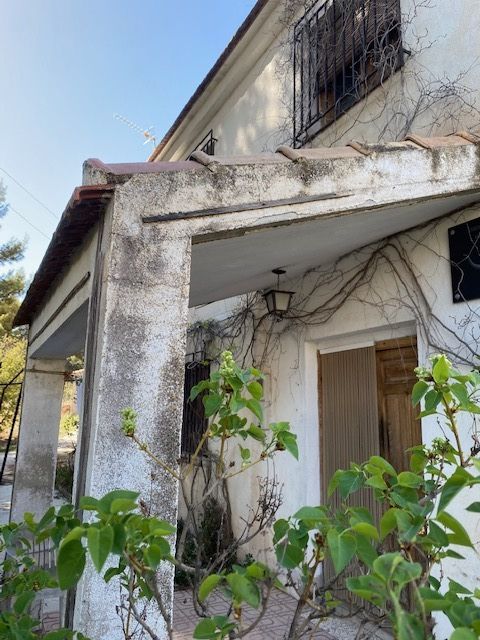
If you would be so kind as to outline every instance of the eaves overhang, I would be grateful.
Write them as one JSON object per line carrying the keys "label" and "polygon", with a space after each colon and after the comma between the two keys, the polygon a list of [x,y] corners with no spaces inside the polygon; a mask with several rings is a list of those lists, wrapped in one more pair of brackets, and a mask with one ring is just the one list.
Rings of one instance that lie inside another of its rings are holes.
{"label": "eaves overhang", "polygon": [[14,326],[29,325],[36,311],[42,303],[48,290],[56,279],[69,264],[74,253],[102,215],[113,193],[115,185],[111,184],[101,184],[103,185],[83,186],[75,188],[49,244],[43,259],[28,289],[25,297],[14,319]]}

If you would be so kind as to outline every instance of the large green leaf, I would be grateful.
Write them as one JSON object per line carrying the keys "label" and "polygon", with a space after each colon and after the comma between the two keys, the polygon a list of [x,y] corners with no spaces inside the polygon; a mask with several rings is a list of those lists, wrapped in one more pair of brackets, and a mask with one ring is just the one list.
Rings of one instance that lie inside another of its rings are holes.
{"label": "large green leaf", "polygon": [[13,607],[13,609],[18,616],[26,612],[27,609],[35,597],[36,593],[35,591],[24,591],[15,597],[15,601]]}
{"label": "large green leaf", "polygon": [[448,537],[444,530],[440,527],[433,521],[430,521],[428,527],[428,538],[433,541],[434,544],[439,547],[443,547],[448,546],[449,542]]}
{"label": "large green leaf", "polygon": [[260,427],[256,425],[252,424],[251,424],[247,431],[247,432],[251,437],[260,442],[264,442],[266,438],[266,434],[264,430]]}
{"label": "large green leaf", "polygon": [[227,616],[214,616],[213,618],[205,619],[198,623],[194,631],[193,636],[194,640],[217,640],[228,637],[229,633],[237,626],[229,620]]}
{"label": "large green leaf", "polygon": [[138,497],[140,493],[136,492],[127,490],[115,490],[108,493],[99,500],[97,506],[98,510],[105,514],[110,514],[110,509],[113,502],[118,499],[122,499],[135,501]]}
{"label": "large green leaf", "polygon": [[408,583],[419,578],[422,572],[422,566],[418,563],[410,562],[404,559],[402,555],[398,552],[392,552],[381,555],[374,563],[373,568],[376,574],[387,584],[396,584],[398,588],[397,591],[401,590]]}
{"label": "large green leaf", "polygon": [[403,471],[397,476],[397,481],[400,486],[410,487],[414,488],[419,487],[423,483],[423,479],[418,475],[412,472],[407,471]]}
{"label": "large green leaf", "polygon": [[248,400],[247,399],[246,405],[249,410],[257,417],[259,421],[263,421],[263,411],[262,404],[257,399],[253,398],[252,398]]}
{"label": "large green leaf", "polygon": [[368,538],[360,534],[356,534],[357,545],[357,549],[356,553],[360,559],[367,567],[372,568],[374,562],[378,556],[377,552]]}
{"label": "large green leaf", "polygon": [[280,519],[275,522],[273,526],[274,534],[273,542],[275,544],[284,537],[289,530],[290,526],[289,522],[285,519]]}
{"label": "large green leaf", "polygon": [[382,608],[386,600],[386,593],[384,583],[374,575],[369,574],[363,576],[347,578],[346,584],[349,591],[370,602]]}
{"label": "large green leaf", "polygon": [[337,530],[332,528],[327,532],[327,541],[330,552],[336,573],[340,573],[348,564],[355,553],[357,546],[356,540],[354,536],[346,531],[339,534]]}
{"label": "large green leaf", "polygon": [[114,538],[114,531],[111,525],[105,525],[101,527],[88,527],[87,536],[88,547],[92,561],[96,569],[100,572],[106,560],[112,549]]}
{"label": "large green leaf", "polygon": [[118,498],[113,500],[110,506],[110,512],[113,514],[117,514],[123,512],[123,513],[128,512],[134,510],[137,506],[136,501],[126,498]]}
{"label": "large green leaf", "polygon": [[278,562],[286,569],[293,569],[298,567],[304,560],[304,552],[302,548],[291,544],[285,541],[284,541],[276,545],[275,551]]}
{"label": "large green leaf", "polygon": [[221,406],[223,402],[223,398],[221,395],[214,393],[210,393],[203,397],[202,401],[204,405],[205,413],[205,417],[210,417],[217,413]]}
{"label": "large green leaf", "polygon": [[162,551],[159,545],[155,544],[151,544],[144,550],[144,557],[147,564],[150,569],[156,569],[160,563],[162,559]]}
{"label": "large green leaf", "polygon": [[381,538],[383,539],[392,531],[397,527],[397,520],[396,516],[398,509],[392,507],[385,512],[382,517],[380,521],[380,530]]}
{"label": "large green leaf", "polygon": [[256,400],[260,400],[263,396],[263,386],[257,381],[253,381],[246,386],[248,390],[254,399],[255,398]]}
{"label": "large green leaf", "polygon": [[453,533],[447,534],[451,544],[455,544],[461,546],[473,547],[471,540],[465,528],[461,525],[459,521],[445,511],[443,511],[436,516],[436,520],[448,528]]}
{"label": "large green leaf", "polygon": [[293,517],[297,520],[304,520],[318,522],[325,518],[325,509],[322,507],[312,507],[306,506],[301,508],[295,513]]}
{"label": "large green leaf", "polygon": [[257,609],[260,604],[260,592],[258,586],[253,581],[246,577],[237,573],[232,573],[226,576],[226,580],[232,591],[235,598],[239,603],[244,602]]}
{"label": "large green leaf", "polygon": [[277,436],[278,441],[282,443],[287,451],[298,461],[299,454],[297,440],[296,435],[290,432],[280,432]]}
{"label": "large green leaf", "polygon": [[472,477],[463,467],[458,467],[455,471],[447,480],[441,492],[438,507],[438,512],[443,511],[454,497],[458,494],[461,489],[468,485],[472,478]]}
{"label": "large green leaf", "polygon": [[346,499],[351,494],[355,492],[363,486],[363,477],[361,473],[353,470],[337,470],[331,479],[328,488],[328,496],[330,497],[338,487],[342,499]]}
{"label": "large green leaf", "polygon": [[204,619],[199,622],[195,628],[193,635],[193,638],[197,640],[206,640],[215,639],[219,637],[217,630],[217,625],[213,620],[209,619]]}
{"label": "large green leaf", "polygon": [[396,476],[396,472],[393,466],[384,458],[377,455],[375,455],[370,457],[366,467],[370,472],[374,472],[373,471],[372,467],[378,469],[383,473],[385,473],[390,476]]}
{"label": "large green leaf", "polygon": [[92,497],[88,496],[82,496],[79,502],[79,506],[81,510],[96,510],[98,509],[99,501],[96,499]]}
{"label": "large green leaf", "polygon": [[422,599],[423,605],[428,612],[437,611],[443,611],[447,609],[452,605],[451,601],[442,594],[435,590],[431,589],[427,587],[419,587],[419,593]]}
{"label": "large green leaf", "polygon": [[358,522],[352,526],[353,530],[371,539],[375,540],[379,540],[379,536],[377,528],[373,525],[366,522]]}
{"label": "large green leaf", "polygon": [[428,383],[420,379],[414,386],[412,392],[412,402],[413,406],[416,406],[426,394],[430,387]]}
{"label": "large green leaf", "polygon": [[218,585],[223,578],[223,576],[216,574],[211,574],[204,579],[200,585],[198,591],[198,595],[199,599],[203,602],[208,596]]}
{"label": "large green leaf", "polygon": [[74,586],[80,578],[83,572],[85,565],[85,550],[80,540],[74,539],[61,546],[57,556],[57,571],[59,586],[61,590],[66,590]]}

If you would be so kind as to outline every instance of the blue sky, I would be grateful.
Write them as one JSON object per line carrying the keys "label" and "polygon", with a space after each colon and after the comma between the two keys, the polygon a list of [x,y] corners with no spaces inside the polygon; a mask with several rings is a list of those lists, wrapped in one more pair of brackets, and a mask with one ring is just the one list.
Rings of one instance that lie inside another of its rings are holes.
{"label": "blue sky", "polygon": [[[151,150],[151,145],[144,146],[142,136],[112,117],[117,112],[143,127],[153,126],[157,139],[161,138],[254,4],[254,0],[155,0],[3,0],[0,24],[0,176],[7,188],[7,199],[12,209],[1,222],[0,243],[13,236],[27,239],[28,247],[22,265],[28,278],[32,276],[42,257],[50,237],[74,187],[80,184],[82,163],[85,158],[97,157],[107,162],[144,161]],[[16,184],[15,178],[48,208],[43,207]],[[38,228],[32,228],[21,216]]]}

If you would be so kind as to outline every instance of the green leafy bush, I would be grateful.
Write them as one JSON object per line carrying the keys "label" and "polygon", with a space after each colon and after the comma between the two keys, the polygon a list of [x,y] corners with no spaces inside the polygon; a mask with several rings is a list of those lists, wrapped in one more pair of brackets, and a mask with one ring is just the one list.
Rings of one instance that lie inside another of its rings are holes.
{"label": "green leafy bush", "polygon": [[[329,559],[339,577],[355,563],[362,570],[346,579],[348,591],[383,610],[390,620],[396,640],[429,640],[433,638],[433,613],[443,611],[455,629],[450,640],[470,640],[480,637],[480,589],[471,590],[449,578],[446,589],[432,572],[446,558],[464,561],[457,547],[474,548],[468,532],[450,510],[452,500],[462,491],[480,484],[477,444],[467,453],[462,448],[457,415],[479,413],[480,374],[475,371],[465,375],[456,371],[445,356],[434,356],[431,368],[420,368],[413,394],[413,404],[423,403],[422,416],[437,414],[450,438],[436,438],[429,447],[420,445],[411,450],[409,471],[397,472],[388,461],[378,455],[333,474],[328,491],[341,493],[342,507],[334,511],[329,504],[299,509],[292,517],[277,520],[273,527],[273,544],[280,571],[255,561],[242,565],[233,564],[203,576],[198,589],[199,602],[206,603],[211,593],[219,588],[228,599],[225,615],[207,616],[195,627],[194,639],[244,638],[266,612],[272,590],[292,588],[297,595],[297,605],[286,638],[304,638],[310,621],[329,616],[338,604],[330,588],[313,589],[320,568]],[[157,581],[157,572],[162,563],[180,565],[170,548],[175,528],[169,523],[149,515],[135,492],[118,490],[99,499],[82,497],[80,508],[91,513],[88,522],[81,522],[72,505],[49,509],[39,522],[27,513],[23,524],[10,524],[0,528],[0,551],[8,551],[3,561],[4,576],[0,600],[9,601],[9,609],[0,615],[0,637],[13,640],[33,640],[38,622],[29,615],[30,607],[38,591],[53,585],[65,590],[75,585],[84,572],[87,554],[107,582],[118,576],[128,596],[118,607],[127,609],[149,637],[156,638],[143,613],[142,602],[154,602],[171,630],[171,621]],[[262,444],[259,458],[254,458],[239,445],[243,470],[278,451],[287,450],[297,457],[296,440],[287,422],[263,427],[261,402],[263,391],[258,370],[240,370],[230,357],[225,357],[219,371],[197,386],[192,395],[205,391],[204,403],[211,420],[208,437],[218,438],[221,454],[226,440],[235,437],[244,442],[251,438]],[[57,550],[57,578],[33,564],[29,545],[49,541]],[[350,504],[350,497],[364,488],[370,490],[384,511],[378,522],[367,509]],[[124,411],[123,432],[152,457],[156,458],[137,437],[136,417],[132,410]],[[242,470],[231,470],[220,454],[215,471],[220,479],[234,476]],[[67,630],[44,636],[47,640],[84,637]],[[245,625],[243,611],[246,606],[258,611],[258,619]],[[466,509],[473,513],[480,513],[480,503],[474,500]],[[245,409],[256,417],[252,422],[237,413]],[[179,479],[178,471],[169,470]]]}

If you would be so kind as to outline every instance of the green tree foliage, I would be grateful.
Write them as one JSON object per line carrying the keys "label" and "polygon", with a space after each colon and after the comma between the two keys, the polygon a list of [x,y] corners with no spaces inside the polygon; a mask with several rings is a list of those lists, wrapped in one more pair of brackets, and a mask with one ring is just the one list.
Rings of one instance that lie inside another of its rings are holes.
{"label": "green tree foliage", "polygon": [[[25,286],[25,279],[22,271],[9,268],[12,263],[16,263],[23,258],[25,246],[24,243],[16,239],[11,239],[0,246],[0,337],[7,333],[11,332],[13,319],[19,306],[19,297],[23,291]],[[4,218],[9,210],[5,200],[5,188],[0,181],[0,219]]]}
{"label": "green tree foliage", "polygon": [[[21,374],[24,366],[26,349],[26,339],[21,335],[17,335],[10,333],[6,333],[0,337],[0,384],[6,384],[15,378],[15,383],[20,383],[23,379],[23,374]],[[5,436],[8,432],[10,428],[20,388],[20,384],[14,384],[6,388],[0,385],[0,393],[3,393],[3,398],[2,405],[0,409],[0,435]]]}
{"label": "green tree foliage", "polygon": [[[20,298],[25,286],[25,279],[21,270],[10,269],[11,265],[17,262],[23,258],[25,244],[15,239],[12,239],[0,245],[0,383],[8,383],[23,369],[26,345],[26,341],[20,330],[12,331],[13,320],[20,304]],[[5,435],[5,432],[9,429],[19,391],[19,385],[13,385],[5,390],[2,405],[0,409],[0,434]],[[9,210],[5,198],[5,188],[0,181],[0,219],[4,218]],[[15,382],[21,382],[22,376],[15,378]],[[0,392],[4,389],[2,385]]]}

